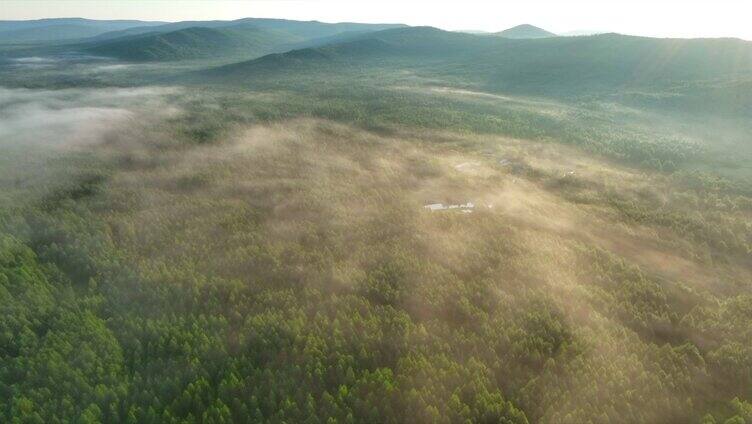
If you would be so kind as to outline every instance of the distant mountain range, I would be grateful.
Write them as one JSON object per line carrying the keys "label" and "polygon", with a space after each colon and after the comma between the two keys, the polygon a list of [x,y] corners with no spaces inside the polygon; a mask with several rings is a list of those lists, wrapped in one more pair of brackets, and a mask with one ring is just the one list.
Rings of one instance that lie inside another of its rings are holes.
{"label": "distant mountain range", "polygon": [[249,18],[230,21],[187,21],[171,23],[136,21],[101,21],[78,18],[65,18],[28,21],[0,21],[0,44],[15,44],[44,45],[38,52],[51,53],[61,50],[50,45],[70,44],[81,52],[131,61],[154,61],[194,59],[241,55],[247,58],[287,49],[307,47],[310,40],[314,45],[324,43],[330,38],[346,34],[357,34],[405,26],[398,24],[326,23],[315,21],[299,21]]}
{"label": "distant mountain range", "polygon": [[132,27],[122,30],[103,33],[88,39],[76,41],[75,49],[88,54],[115,58],[130,61],[168,61],[228,57],[252,58],[266,54],[300,48],[322,45],[381,30],[403,27],[403,25],[387,24],[367,24],[345,23],[328,24],[315,21],[293,21],[273,19],[251,19],[229,21],[182,22],[158,25]]}
{"label": "distant mountain range", "polygon": [[133,20],[92,20],[80,18],[56,18],[52,19],[46,19],[22,21],[0,21],[0,44],[74,40],[93,37],[109,32],[125,30],[133,27],[147,28],[166,24],[162,22],[153,22]]}
{"label": "distant mountain range", "polygon": [[657,90],[667,94],[659,101],[684,102],[691,97],[724,99],[744,103],[752,85],[752,43],[736,39],[664,39],[610,34],[570,37],[560,36],[530,25],[523,25],[493,34],[473,34],[391,24],[325,23],[252,18],[232,21],[214,21],[163,23],[132,21],[91,21],[79,19],[62,19],[22,22],[0,21],[0,34],[13,33],[16,41],[24,34],[38,33],[37,37],[48,37],[62,26],[82,26],[94,31],[117,28],[88,38],[5,49],[0,55],[12,61],[14,57],[40,56],[70,53],[109,57],[127,61],[172,61],[222,58],[228,65],[190,73],[184,76],[184,82],[243,83],[265,79],[272,81],[281,75],[302,76],[323,72],[376,69],[393,73],[408,70],[433,77],[463,81],[485,91],[550,96],[582,96],[632,92],[648,100]]}
{"label": "distant mountain range", "polygon": [[299,21],[279,19],[250,18],[228,21],[185,21],[154,26],[147,26],[135,27],[103,34],[96,37],[97,41],[156,32],[165,33],[193,27],[214,28],[234,27],[239,25],[252,26],[259,29],[282,31],[302,39],[310,39],[331,36],[345,32],[360,31],[373,31],[406,26],[399,24],[371,24],[349,23],[326,23],[315,21]]}

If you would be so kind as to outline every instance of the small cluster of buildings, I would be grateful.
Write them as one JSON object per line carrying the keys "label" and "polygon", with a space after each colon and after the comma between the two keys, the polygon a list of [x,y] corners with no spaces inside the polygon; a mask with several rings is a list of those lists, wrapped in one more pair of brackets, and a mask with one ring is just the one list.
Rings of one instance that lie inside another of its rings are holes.
{"label": "small cluster of buildings", "polygon": [[464,204],[445,205],[441,203],[437,203],[425,205],[424,208],[432,212],[438,211],[449,210],[456,210],[462,213],[472,213],[475,207],[475,206],[472,202],[468,202]]}

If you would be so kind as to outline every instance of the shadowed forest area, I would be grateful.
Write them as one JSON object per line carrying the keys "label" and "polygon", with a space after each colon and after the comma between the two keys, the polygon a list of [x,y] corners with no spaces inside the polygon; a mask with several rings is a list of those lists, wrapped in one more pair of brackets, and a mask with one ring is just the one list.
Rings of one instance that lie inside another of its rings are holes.
{"label": "shadowed forest area", "polygon": [[[752,77],[752,46],[740,40],[667,41],[614,35],[528,39],[501,39],[422,28],[300,26],[300,22],[258,22],[239,27],[165,28],[163,34],[132,29],[106,40],[4,46],[0,75],[0,271],[0,423],[445,422],[520,423],[752,423],[752,152],[749,98],[728,96],[729,90],[743,93]],[[607,64],[587,75],[559,54],[545,73],[540,60],[556,51],[577,51],[579,60]],[[635,60],[667,51],[677,51],[673,65],[642,72]],[[203,47],[238,34],[229,51],[206,56]],[[678,72],[687,64],[708,61],[708,51],[716,52],[711,66]],[[623,62],[610,62],[603,49],[623,52]],[[247,42],[261,47],[239,59]],[[719,43],[723,50],[705,50],[703,43]],[[249,40],[272,23],[273,32]],[[464,206],[431,210],[433,204]]]}

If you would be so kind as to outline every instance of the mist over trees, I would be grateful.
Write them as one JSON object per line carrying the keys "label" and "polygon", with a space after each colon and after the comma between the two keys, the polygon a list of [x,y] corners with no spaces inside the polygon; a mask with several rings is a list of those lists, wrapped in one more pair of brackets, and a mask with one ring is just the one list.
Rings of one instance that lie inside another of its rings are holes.
{"label": "mist over trees", "polygon": [[[752,423],[752,185],[748,85],[752,72],[749,43],[736,40],[658,40],[614,35],[513,40],[493,35],[454,34],[433,29],[270,20],[156,25],[150,33],[138,25],[67,45],[3,45],[0,66],[0,409],[0,423],[446,422],[517,423]],[[152,55],[118,60],[83,53],[93,47]],[[244,47],[262,33],[280,53],[265,56]],[[206,52],[239,34],[228,51]],[[673,52],[656,67],[643,62]],[[426,204],[464,205],[432,211]]]}

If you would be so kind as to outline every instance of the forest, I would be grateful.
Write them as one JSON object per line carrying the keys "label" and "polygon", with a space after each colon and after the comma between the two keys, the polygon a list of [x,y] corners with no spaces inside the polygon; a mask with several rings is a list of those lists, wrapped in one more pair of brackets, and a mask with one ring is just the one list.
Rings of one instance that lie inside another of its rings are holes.
{"label": "forest", "polygon": [[[343,26],[263,20],[223,26],[132,28],[69,43],[3,44],[0,54],[0,423],[651,423],[752,424],[752,161],[750,97],[727,95],[752,81],[752,56],[734,61],[733,53],[752,51],[752,44],[737,40],[663,41],[614,35],[500,40],[423,28]],[[666,49],[681,50],[667,66],[634,79],[637,59]],[[523,50],[548,57],[565,71],[541,85],[536,78],[546,73]],[[568,50],[603,66],[582,76],[582,63],[566,62]],[[202,50],[219,40],[238,35],[227,52]],[[684,65],[707,61],[708,51],[716,51],[712,64],[685,73]],[[623,51],[620,61],[611,61],[604,52]],[[246,42],[258,47],[240,59]],[[425,209],[439,203],[464,209]]]}

